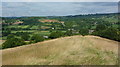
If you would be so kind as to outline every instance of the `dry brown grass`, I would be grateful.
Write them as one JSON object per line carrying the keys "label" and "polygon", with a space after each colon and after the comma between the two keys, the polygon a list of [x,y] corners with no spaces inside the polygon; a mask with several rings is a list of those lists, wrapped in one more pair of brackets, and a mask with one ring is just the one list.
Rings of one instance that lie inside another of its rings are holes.
{"label": "dry brown grass", "polygon": [[118,42],[114,41],[99,37],[95,36],[72,36],[70,37],[65,37],[51,40],[37,43],[35,44],[27,45],[13,48],[2,50],[3,54],[3,61],[2,59],[3,65],[113,65],[117,64],[118,54]]}

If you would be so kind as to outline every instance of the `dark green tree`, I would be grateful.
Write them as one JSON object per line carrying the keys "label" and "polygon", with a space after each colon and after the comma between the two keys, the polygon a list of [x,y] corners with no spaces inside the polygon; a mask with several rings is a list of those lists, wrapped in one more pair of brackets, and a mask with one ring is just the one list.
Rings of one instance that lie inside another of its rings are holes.
{"label": "dark green tree", "polygon": [[105,24],[98,24],[96,27],[96,31],[106,30],[105,29],[107,28]]}
{"label": "dark green tree", "polygon": [[30,36],[27,34],[25,34],[20,37],[26,41],[30,39]]}
{"label": "dark green tree", "polygon": [[57,32],[52,32],[49,37],[50,38],[52,39],[57,38],[64,36],[64,33],[59,31],[55,31]]}
{"label": "dark green tree", "polygon": [[45,38],[44,37],[37,34],[36,34],[31,37],[31,41],[36,43],[37,42],[44,41]]}
{"label": "dark green tree", "polygon": [[6,48],[10,48],[20,46],[25,44],[25,43],[22,39],[13,37],[13,38],[8,39],[2,44],[2,48],[5,49]]}
{"label": "dark green tree", "polygon": [[117,40],[119,39],[118,34],[119,36],[118,31],[118,30],[114,28],[109,28],[101,32],[101,36],[105,37],[110,39]]}
{"label": "dark green tree", "polygon": [[89,34],[89,30],[84,28],[85,29],[80,29],[79,33],[84,36],[84,35],[88,35]]}
{"label": "dark green tree", "polygon": [[70,36],[72,36],[73,35],[72,30],[69,30],[65,32],[65,35]]}
{"label": "dark green tree", "polygon": [[7,39],[10,39],[15,37],[13,34],[9,34],[7,37]]}

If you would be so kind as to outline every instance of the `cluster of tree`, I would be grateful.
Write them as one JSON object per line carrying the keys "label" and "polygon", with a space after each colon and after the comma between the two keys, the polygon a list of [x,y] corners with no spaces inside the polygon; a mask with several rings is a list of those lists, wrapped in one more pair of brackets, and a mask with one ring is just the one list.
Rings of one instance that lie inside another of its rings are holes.
{"label": "cluster of tree", "polygon": [[70,36],[75,35],[77,34],[72,31],[74,30],[68,30],[65,32],[58,31],[52,32],[51,33],[49,36],[50,39],[53,39],[61,37]]}
{"label": "cluster of tree", "polygon": [[85,28],[84,29],[80,29],[79,32],[80,34],[84,36],[84,35],[88,35],[89,33],[89,29]]}
{"label": "cluster of tree", "polygon": [[31,37],[27,34],[23,34],[25,35],[20,35],[22,36],[20,37],[26,41],[28,41],[30,38]]}
{"label": "cluster of tree", "polygon": [[109,27],[104,24],[101,24],[97,25],[97,26],[94,32],[93,31],[93,35],[101,36],[102,37],[114,40],[119,41],[120,41],[120,30],[118,28],[110,27]]}
{"label": "cluster of tree", "polygon": [[[91,33],[93,34],[91,35],[95,35],[103,37],[114,40],[120,41],[120,21],[116,21],[118,17],[119,14],[96,14],[92,15],[86,15],[82,16],[82,15],[75,16],[71,16],[57,17],[57,19],[65,22],[65,27],[63,27],[67,29],[66,30],[71,28],[75,30],[79,30],[79,33],[82,35],[87,35],[91,34],[88,32],[91,30],[95,31]],[[71,31],[71,34],[69,32],[68,35],[73,35],[74,35]],[[112,21],[109,19],[113,19]]]}
{"label": "cluster of tree", "polygon": [[19,46],[24,45],[26,44],[23,39],[15,37],[13,35],[9,35],[11,36],[8,36],[7,40],[2,44],[2,49],[15,47]]}
{"label": "cluster of tree", "polygon": [[11,32],[10,30],[9,30],[6,30],[2,31],[2,36],[7,36],[12,33]]}
{"label": "cluster of tree", "polygon": [[64,36],[65,36],[63,32],[57,31],[56,32],[52,32],[49,36],[49,38],[53,39],[58,38]]}
{"label": "cluster of tree", "polygon": [[[45,40],[45,38],[44,37],[37,34],[36,34],[31,37],[28,35],[27,34],[21,35],[21,37],[16,36],[12,34],[9,34],[7,37],[6,41],[2,44],[2,49],[15,47],[24,45],[34,43],[40,42]],[[29,41],[29,43],[27,43],[24,41]]]}
{"label": "cluster of tree", "polygon": [[38,18],[33,17],[30,17],[22,19],[23,23],[24,21],[23,25],[34,25],[40,23],[38,19]]}
{"label": "cluster of tree", "polygon": [[45,40],[45,38],[44,37],[37,34],[36,34],[32,36],[31,39],[30,43],[35,43],[40,42]]}
{"label": "cluster of tree", "polygon": [[72,30],[67,30],[65,34],[65,35],[70,36],[72,36],[73,35]]}
{"label": "cluster of tree", "polygon": [[17,36],[26,35],[33,34],[30,32],[15,32],[17,33],[12,33]]}

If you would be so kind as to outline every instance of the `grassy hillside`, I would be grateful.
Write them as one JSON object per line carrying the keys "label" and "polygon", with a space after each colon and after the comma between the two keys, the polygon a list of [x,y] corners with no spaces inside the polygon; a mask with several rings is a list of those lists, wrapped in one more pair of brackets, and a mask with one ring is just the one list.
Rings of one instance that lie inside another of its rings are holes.
{"label": "grassy hillside", "polygon": [[114,41],[99,37],[95,36],[72,36],[70,37],[64,37],[51,40],[40,42],[34,44],[28,45],[12,48],[2,50],[3,54],[3,62],[2,60],[3,65],[113,65],[117,64],[118,54],[118,42]]}

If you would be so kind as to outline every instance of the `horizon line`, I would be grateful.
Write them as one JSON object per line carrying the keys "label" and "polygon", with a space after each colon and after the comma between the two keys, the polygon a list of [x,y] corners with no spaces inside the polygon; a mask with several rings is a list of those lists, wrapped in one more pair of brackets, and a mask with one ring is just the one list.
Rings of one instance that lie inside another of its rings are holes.
{"label": "horizon line", "polygon": [[[105,14],[120,14],[120,12],[115,12],[113,13],[96,13],[86,14],[82,14],[70,15],[64,15],[62,16],[71,16],[84,15],[93,15],[102,14],[100,15]],[[60,16],[56,16],[54,15],[52,16],[0,16],[1,17],[61,17],[62,15]]]}

